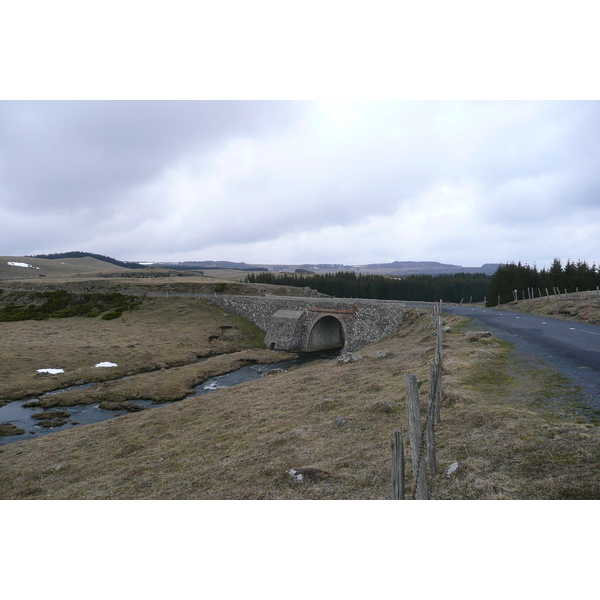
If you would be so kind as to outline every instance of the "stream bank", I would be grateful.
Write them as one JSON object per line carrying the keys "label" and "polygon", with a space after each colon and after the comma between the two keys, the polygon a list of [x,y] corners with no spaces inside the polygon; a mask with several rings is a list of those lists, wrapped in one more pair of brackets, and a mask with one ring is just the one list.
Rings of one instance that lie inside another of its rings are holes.
{"label": "stream bank", "polygon": [[[186,389],[188,393],[174,399],[160,400],[127,396],[125,391],[120,392],[121,398],[114,395],[112,388],[143,375],[126,376],[116,380],[99,384],[88,383],[48,392],[37,397],[14,401],[0,408],[0,446],[45,435],[80,425],[100,422],[133,412],[145,410],[187,399],[198,397],[219,389],[227,388],[268,375],[271,372],[281,372],[315,360],[336,358],[339,354],[339,350],[301,354],[279,362],[247,364],[250,359],[241,357],[237,361],[246,364],[234,370],[209,377],[200,377],[201,381]],[[150,373],[155,376],[166,375],[170,372],[184,367]],[[212,359],[205,359],[199,362],[206,364]],[[149,385],[155,385],[154,378]],[[211,357],[217,359],[223,357]]]}

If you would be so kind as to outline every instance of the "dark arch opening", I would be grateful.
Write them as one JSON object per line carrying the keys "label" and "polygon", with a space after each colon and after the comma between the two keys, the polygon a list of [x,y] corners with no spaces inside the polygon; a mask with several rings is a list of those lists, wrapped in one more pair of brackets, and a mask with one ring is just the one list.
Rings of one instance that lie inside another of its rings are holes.
{"label": "dark arch opening", "polygon": [[324,316],[315,323],[310,333],[308,348],[309,352],[329,349],[342,348],[345,344],[345,340],[343,328],[341,322],[336,318],[332,316]]}

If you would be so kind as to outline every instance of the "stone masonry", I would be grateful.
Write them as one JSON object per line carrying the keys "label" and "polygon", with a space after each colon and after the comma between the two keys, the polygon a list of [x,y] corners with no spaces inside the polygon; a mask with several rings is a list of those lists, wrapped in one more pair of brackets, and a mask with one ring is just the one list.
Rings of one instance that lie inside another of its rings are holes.
{"label": "stone masonry", "polygon": [[270,348],[294,352],[305,352],[343,346],[344,352],[352,352],[392,334],[404,320],[407,304],[397,301],[386,301],[355,299],[290,297],[267,296],[262,297],[223,295],[214,297],[212,301],[225,311],[241,315],[254,323],[266,333],[265,345]]}

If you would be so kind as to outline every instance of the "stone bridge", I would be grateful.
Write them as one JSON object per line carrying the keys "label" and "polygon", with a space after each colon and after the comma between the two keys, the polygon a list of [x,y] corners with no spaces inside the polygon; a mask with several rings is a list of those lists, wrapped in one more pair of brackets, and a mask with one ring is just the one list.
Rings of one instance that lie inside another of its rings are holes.
{"label": "stone bridge", "polygon": [[309,352],[342,347],[345,351],[355,351],[366,345],[377,341],[393,333],[403,321],[408,307],[407,302],[355,299],[289,297],[267,296],[261,297],[224,295],[211,298],[213,302],[226,311],[241,315],[254,323],[266,333],[264,343],[268,348],[293,352]]}

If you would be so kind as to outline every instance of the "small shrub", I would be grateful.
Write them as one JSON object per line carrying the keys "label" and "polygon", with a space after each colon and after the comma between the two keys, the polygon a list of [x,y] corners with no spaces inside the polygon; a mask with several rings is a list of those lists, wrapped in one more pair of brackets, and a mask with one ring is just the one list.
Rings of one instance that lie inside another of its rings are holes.
{"label": "small shrub", "polygon": [[104,320],[112,320],[117,318],[121,316],[123,311],[117,310],[106,313],[100,317]]}
{"label": "small shrub", "polygon": [[[137,309],[140,304],[140,300],[115,292],[104,294],[97,293],[80,295],[71,293],[65,290],[58,290],[53,292],[33,293],[28,295],[24,298],[19,298],[22,304],[10,303],[0,310],[0,321],[41,320],[51,318],[66,318],[75,316],[96,317],[103,313],[109,312],[103,316],[106,321],[121,316],[123,311]],[[38,304],[32,303],[32,300],[38,301]]]}

